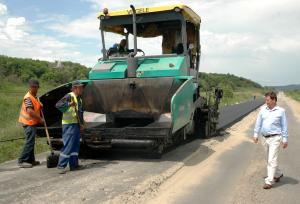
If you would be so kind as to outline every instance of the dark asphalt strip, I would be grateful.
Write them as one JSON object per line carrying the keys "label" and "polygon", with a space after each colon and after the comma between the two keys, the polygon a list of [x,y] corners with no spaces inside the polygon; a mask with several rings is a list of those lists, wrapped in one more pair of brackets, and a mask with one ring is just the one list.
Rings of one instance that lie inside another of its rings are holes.
{"label": "dark asphalt strip", "polygon": [[220,129],[224,129],[232,125],[243,118],[244,117],[254,110],[258,108],[265,103],[263,98],[255,100],[245,102],[243,103],[227,106],[224,107],[220,109],[220,113],[219,122],[217,128]]}

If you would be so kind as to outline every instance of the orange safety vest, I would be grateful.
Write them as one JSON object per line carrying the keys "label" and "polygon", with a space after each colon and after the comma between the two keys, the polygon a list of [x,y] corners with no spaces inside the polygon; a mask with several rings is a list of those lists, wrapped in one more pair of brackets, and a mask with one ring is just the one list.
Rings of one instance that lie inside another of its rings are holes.
{"label": "orange safety vest", "polygon": [[28,92],[24,97],[23,100],[20,112],[19,118],[19,122],[24,124],[27,125],[32,126],[37,124],[40,122],[37,119],[33,118],[27,113],[25,104],[25,100],[26,98],[30,98],[32,102],[34,110],[35,113],[39,115],[40,115],[41,104],[40,103],[37,98],[36,98]]}

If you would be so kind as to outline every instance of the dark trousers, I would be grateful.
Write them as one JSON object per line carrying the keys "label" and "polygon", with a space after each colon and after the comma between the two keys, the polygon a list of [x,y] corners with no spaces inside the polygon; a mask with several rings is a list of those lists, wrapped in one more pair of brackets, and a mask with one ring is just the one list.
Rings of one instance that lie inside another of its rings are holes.
{"label": "dark trousers", "polygon": [[35,142],[36,130],[36,126],[23,126],[25,134],[25,143],[23,149],[19,158],[19,163],[24,162],[26,162],[31,163],[35,161],[34,150]]}
{"label": "dark trousers", "polygon": [[59,159],[58,168],[65,168],[69,163],[70,168],[74,168],[74,167],[78,166],[78,157],[80,146],[80,128],[78,124],[64,124],[62,127],[62,131],[63,146],[61,150]]}

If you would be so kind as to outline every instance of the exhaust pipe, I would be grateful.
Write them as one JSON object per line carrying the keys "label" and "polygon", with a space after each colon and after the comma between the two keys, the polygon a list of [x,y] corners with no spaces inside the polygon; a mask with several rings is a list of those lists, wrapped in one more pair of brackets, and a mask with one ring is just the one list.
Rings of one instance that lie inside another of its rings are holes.
{"label": "exhaust pipe", "polygon": [[133,19],[133,27],[134,43],[134,52],[129,54],[132,58],[133,57],[137,54],[137,37],[136,22],[136,10],[134,6],[132,5],[130,5],[131,9],[132,9]]}
{"label": "exhaust pipe", "polygon": [[103,60],[107,60],[107,51],[105,47],[105,42],[104,35],[103,26],[100,20],[100,26],[101,34],[102,48]]}
{"label": "exhaust pipe", "polygon": [[138,66],[138,62],[137,58],[135,58],[136,53],[137,55],[137,38],[136,21],[136,11],[134,6],[132,5],[130,5],[131,9],[132,9],[133,19],[133,26],[134,44],[134,52],[129,53],[127,60],[127,77],[130,78],[135,78],[136,76],[136,71]]}

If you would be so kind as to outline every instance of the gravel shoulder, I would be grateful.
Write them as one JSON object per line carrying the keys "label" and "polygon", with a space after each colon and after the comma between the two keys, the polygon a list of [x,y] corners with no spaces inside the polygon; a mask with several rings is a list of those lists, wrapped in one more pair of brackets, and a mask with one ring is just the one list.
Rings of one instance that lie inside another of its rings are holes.
{"label": "gravel shoulder", "polygon": [[[252,113],[241,121],[228,130],[229,136],[226,140],[218,144],[213,147],[214,153],[204,161],[193,166],[185,166],[175,175],[163,184],[152,196],[147,203],[237,203],[243,203],[247,204],[258,203],[299,203],[299,197],[300,187],[299,183],[300,177],[300,158],[294,155],[298,155],[300,150],[300,141],[296,138],[300,129],[299,123],[300,119],[300,103],[288,98],[281,93],[279,95],[279,105],[286,109],[289,126],[289,146],[286,150],[281,149],[279,160],[279,165],[284,172],[284,176],[280,183],[275,184],[271,190],[264,190],[262,188],[266,174],[266,167],[265,154],[262,145],[252,143],[251,138],[253,131],[253,127],[258,111]],[[190,160],[196,160],[198,155],[194,153],[194,157]]]}
{"label": "gravel shoulder", "polygon": [[[254,111],[242,120],[234,125],[230,129],[226,129],[228,134],[225,140],[213,146],[214,153],[204,161],[194,166],[185,166],[175,175],[161,186],[151,201],[150,199],[148,203],[226,203],[230,202],[223,199],[228,199],[228,196],[234,185],[243,174],[237,166],[241,166],[245,169],[248,163],[248,159],[243,162],[240,161],[244,155],[244,153],[251,155],[251,149],[245,149],[244,142],[248,145],[252,144],[249,135],[249,128],[254,123],[258,111]],[[194,156],[190,161],[195,161],[201,154],[194,154]]]}

